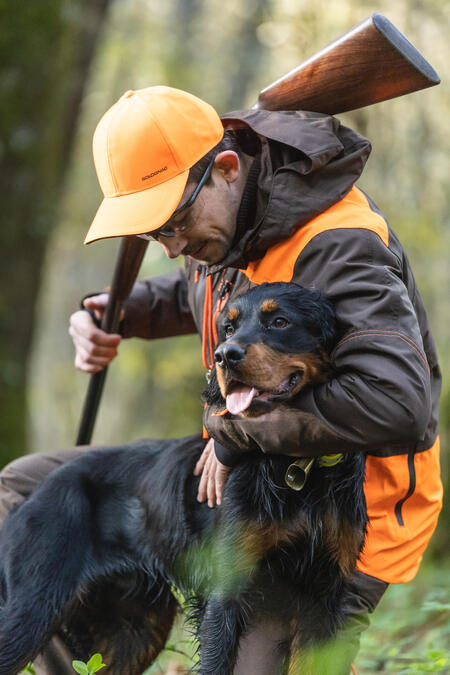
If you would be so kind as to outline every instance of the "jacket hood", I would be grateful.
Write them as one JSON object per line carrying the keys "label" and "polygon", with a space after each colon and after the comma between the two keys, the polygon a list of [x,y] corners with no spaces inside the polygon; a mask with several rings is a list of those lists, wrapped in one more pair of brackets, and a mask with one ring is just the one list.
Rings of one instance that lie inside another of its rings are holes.
{"label": "jacket hood", "polygon": [[[245,223],[240,225],[238,235],[224,260],[208,269],[211,273],[225,267],[244,267],[252,260],[260,258],[270,246],[291,236],[296,230],[343,198],[350,190],[361,174],[371,149],[370,142],[356,132],[342,125],[336,118],[319,113],[300,111],[271,111],[252,109],[232,112],[221,117],[224,127],[231,130],[244,129],[249,130],[258,136],[261,146],[260,156],[253,162],[258,168],[252,201],[256,201],[249,217],[242,213]],[[250,173],[244,193],[252,190]]]}

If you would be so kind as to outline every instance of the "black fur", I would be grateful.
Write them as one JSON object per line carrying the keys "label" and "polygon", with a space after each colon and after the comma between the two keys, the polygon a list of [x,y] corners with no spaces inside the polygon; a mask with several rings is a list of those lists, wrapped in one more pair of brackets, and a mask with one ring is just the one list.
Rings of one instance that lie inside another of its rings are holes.
{"label": "black fur", "polygon": [[[364,461],[360,454],[350,455],[334,467],[322,468],[315,463],[304,489],[297,493],[285,486],[284,475],[292,458],[251,453],[230,472],[221,507],[213,509],[196,501],[198,482],[192,471],[206,441],[196,436],[177,440],[143,441],[126,446],[90,451],[50,474],[28,499],[8,516],[0,536],[0,675],[15,675],[41,648],[54,632],[60,631],[73,649],[75,658],[84,660],[99,650],[107,667],[103,672],[118,675],[139,675],[156,657],[165,642],[175,614],[175,602],[169,587],[176,585],[193,606],[201,651],[199,671],[203,675],[228,675],[232,670],[241,636],[250,624],[265,616],[278,616],[290,626],[292,645],[305,647],[332,637],[342,623],[347,584],[362,542],[366,523],[363,487]],[[348,564],[346,547],[351,538],[358,549]]]}

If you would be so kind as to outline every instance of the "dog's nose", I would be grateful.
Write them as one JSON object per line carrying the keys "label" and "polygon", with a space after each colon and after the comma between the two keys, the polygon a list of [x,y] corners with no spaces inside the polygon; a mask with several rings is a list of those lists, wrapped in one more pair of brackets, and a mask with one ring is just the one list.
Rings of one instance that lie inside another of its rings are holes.
{"label": "dog's nose", "polygon": [[246,349],[236,344],[222,344],[215,352],[214,357],[217,364],[222,367],[226,365],[230,367],[234,367],[244,360],[246,353]]}

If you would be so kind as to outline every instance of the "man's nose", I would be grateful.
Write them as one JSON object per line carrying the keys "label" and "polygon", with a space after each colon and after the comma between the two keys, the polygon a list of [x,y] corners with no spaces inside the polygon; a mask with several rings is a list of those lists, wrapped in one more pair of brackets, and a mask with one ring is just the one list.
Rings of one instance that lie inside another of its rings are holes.
{"label": "man's nose", "polygon": [[186,238],[182,236],[178,235],[176,237],[170,238],[160,242],[163,247],[165,253],[168,258],[172,259],[178,257],[188,243]]}
{"label": "man's nose", "polygon": [[246,349],[238,344],[223,344],[217,348],[214,354],[215,361],[219,366],[223,367],[227,366],[231,368],[235,367],[241,363],[245,359],[246,353]]}

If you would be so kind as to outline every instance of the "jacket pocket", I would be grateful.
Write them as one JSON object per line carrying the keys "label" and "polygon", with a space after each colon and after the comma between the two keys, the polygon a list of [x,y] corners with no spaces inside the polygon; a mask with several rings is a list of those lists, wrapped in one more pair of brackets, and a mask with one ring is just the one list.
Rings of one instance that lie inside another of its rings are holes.
{"label": "jacket pocket", "polygon": [[366,497],[369,522],[364,548],[357,566],[360,571],[389,583],[403,583],[411,580],[417,572],[423,553],[435,528],[442,503],[442,487],[439,468],[439,439],[427,450],[416,453],[408,453],[386,456],[366,454],[366,475],[364,489]]}
{"label": "jacket pocket", "polygon": [[411,451],[408,455],[407,465],[409,481],[409,485],[408,489],[406,493],[401,499],[396,502],[394,510],[397,521],[400,526],[404,527],[403,512],[403,506],[407,499],[413,495],[416,485],[416,475],[414,459],[415,457],[415,453]]}

